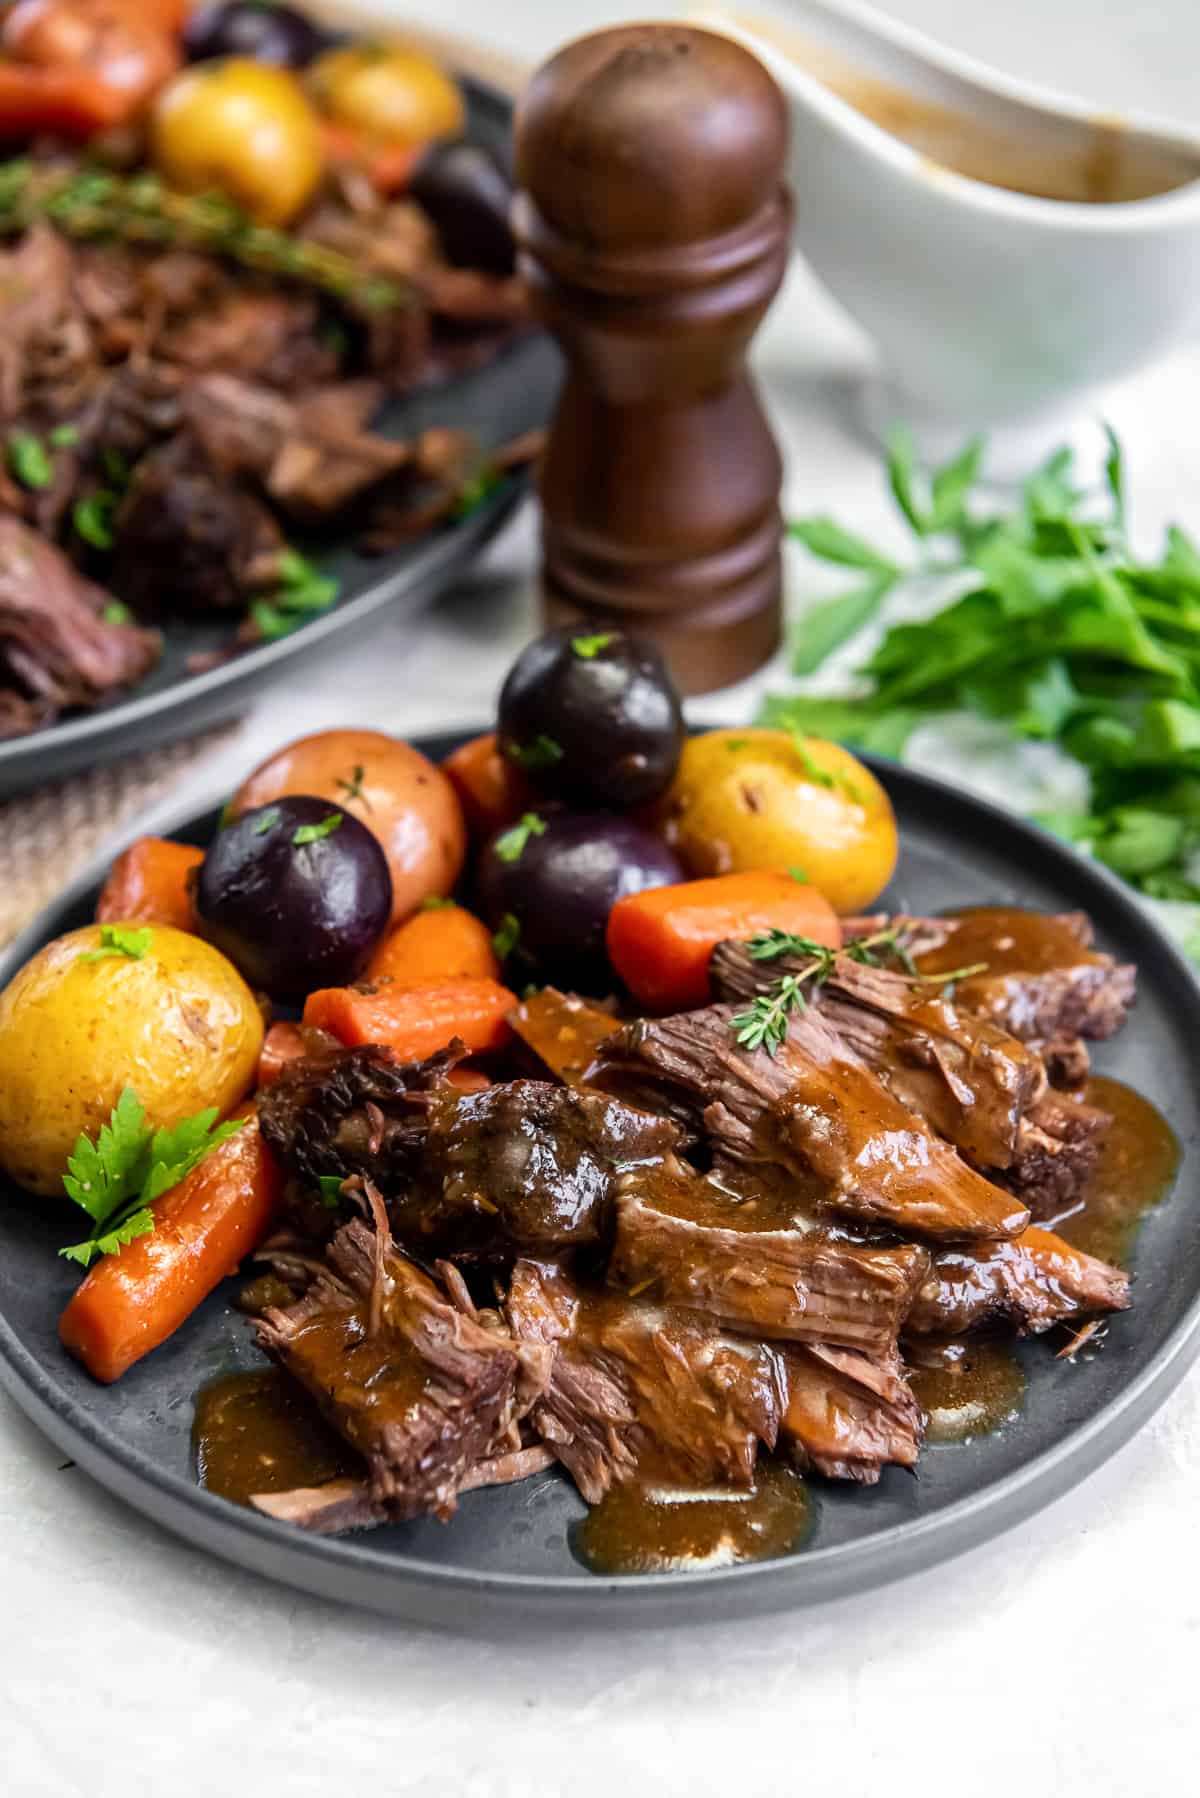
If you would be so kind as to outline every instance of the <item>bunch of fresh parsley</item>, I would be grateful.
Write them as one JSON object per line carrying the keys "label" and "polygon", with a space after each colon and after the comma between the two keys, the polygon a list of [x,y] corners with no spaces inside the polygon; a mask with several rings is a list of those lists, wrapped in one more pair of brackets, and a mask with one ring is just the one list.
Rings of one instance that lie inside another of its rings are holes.
{"label": "bunch of fresh parsley", "polygon": [[1063,448],[1032,473],[1008,510],[985,509],[976,498],[983,443],[974,439],[954,460],[928,473],[919,469],[908,434],[897,433],[888,452],[888,480],[895,500],[919,542],[919,555],[907,568],[826,516],[797,520],[788,527],[815,557],[862,573],[851,590],[815,607],[802,619],[793,670],[806,677],[870,622],[897,583],[913,574],[953,576],[955,598],[925,621],[894,624],[858,673],[864,691],[851,699],[781,694],[766,699],[760,722],[825,735],[883,755],[900,756],[913,730],[934,714],[963,711],[1003,722],[1015,737],[1052,741],[1088,771],[1091,796],[1087,809],[1043,815],[1040,821],[1089,850],[1148,897],[1200,903],[1200,548],[1181,528],[1171,527],[1158,560],[1140,561],[1127,538],[1124,459],[1111,430],[1104,491],[1090,496],[1075,486],[1071,451]]}
{"label": "bunch of fresh parsley", "polygon": [[58,1251],[86,1268],[96,1256],[113,1253],[154,1229],[153,1202],[185,1177],[210,1150],[242,1127],[245,1118],[218,1124],[216,1108],[204,1109],[171,1129],[154,1129],[146,1123],[144,1109],[133,1088],[126,1087],[94,1143],[84,1133],[79,1136],[62,1182],[68,1196],[88,1214],[94,1226],[86,1239]]}

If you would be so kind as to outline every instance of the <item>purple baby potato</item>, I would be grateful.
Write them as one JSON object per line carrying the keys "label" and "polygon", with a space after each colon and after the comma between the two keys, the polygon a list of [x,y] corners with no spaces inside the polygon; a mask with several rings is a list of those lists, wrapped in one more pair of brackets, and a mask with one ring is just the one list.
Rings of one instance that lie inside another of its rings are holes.
{"label": "purple baby potato", "polygon": [[324,799],[291,795],[246,812],[219,831],[201,864],[194,901],[206,937],[237,966],[250,983],[280,1001],[296,1000],[319,988],[348,984],[360,974],[391,917],[392,885],[386,857],[377,839],[358,819]]}
{"label": "purple baby potato", "polygon": [[616,628],[590,631],[578,624],[549,631],[526,647],[507,673],[498,704],[499,750],[538,790],[577,808],[637,809],[662,796],[676,772],[685,735],[680,700],[661,655],[654,643]]}
{"label": "purple baby potato", "polygon": [[492,837],[482,853],[478,873],[481,908],[495,927],[511,914],[519,926],[518,948],[543,976],[581,983],[611,984],[603,952],[609,910],[618,899],[646,889],[680,882],[686,875],[667,845],[649,829],[627,817],[608,813],[572,813],[547,807]]}

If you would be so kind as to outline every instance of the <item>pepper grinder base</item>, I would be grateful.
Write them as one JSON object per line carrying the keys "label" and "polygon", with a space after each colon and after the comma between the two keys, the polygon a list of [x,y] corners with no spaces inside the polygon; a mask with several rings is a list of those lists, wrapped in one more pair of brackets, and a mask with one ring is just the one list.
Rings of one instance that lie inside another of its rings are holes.
{"label": "pepper grinder base", "polygon": [[610,611],[586,609],[544,575],[541,585],[542,616],[547,629],[575,622],[589,632],[616,625],[651,635],[662,652],[677,686],[686,697],[705,694],[736,684],[756,672],[778,649],[782,635],[782,574],[778,565],[761,587],[692,606],[682,614],[677,605],[617,617]]}

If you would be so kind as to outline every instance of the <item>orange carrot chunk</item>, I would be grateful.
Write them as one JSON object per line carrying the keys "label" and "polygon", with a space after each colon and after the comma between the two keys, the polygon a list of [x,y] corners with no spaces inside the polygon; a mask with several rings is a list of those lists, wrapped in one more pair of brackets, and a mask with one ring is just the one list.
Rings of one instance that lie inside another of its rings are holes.
{"label": "orange carrot chunk", "polygon": [[533,792],[519,770],[501,756],[495,732],[471,740],[452,753],[442,764],[443,771],[450,779],[457,793],[472,836],[477,841],[485,839],[504,826],[513,822],[535,803]]}
{"label": "orange carrot chunk", "polygon": [[115,859],[98,899],[96,915],[97,922],[138,922],[173,926],[193,933],[197,928],[189,884],[189,874],[202,863],[204,852],[197,847],[147,835],[136,840]]}
{"label": "orange carrot chunk", "polygon": [[498,1049],[511,1035],[506,1015],[517,1005],[514,994],[493,979],[461,977],[418,987],[398,988],[394,983],[374,989],[353,987],[324,989],[310,995],[304,1010],[304,1023],[327,1030],[347,1047],[369,1043],[386,1045],[402,1063],[422,1059],[447,1046],[457,1036],[472,1054]]}
{"label": "orange carrot chunk", "polygon": [[700,1007],[709,1001],[708,962],[717,943],[728,938],[744,940],[772,927],[805,936],[827,947],[840,948],[843,934],[836,914],[822,894],[780,872],[749,871],[652,889],[619,900],[610,911],[605,942],[611,963],[634,997],[646,1007],[664,1012]]}
{"label": "orange carrot chunk", "polygon": [[397,986],[408,986],[463,977],[497,980],[500,970],[489,929],[461,905],[448,905],[419,911],[385,937],[367,966],[366,981],[390,980]]}
{"label": "orange carrot chunk", "polygon": [[178,1184],[154,1203],[155,1229],[93,1265],[63,1312],[58,1329],[64,1345],[99,1380],[111,1384],[144,1355],[165,1341],[204,1299],[265,1236],[276,1212],[281,1183],[278,1168],[260,1135],[257,1120],[253,1119],[218,1145]]}

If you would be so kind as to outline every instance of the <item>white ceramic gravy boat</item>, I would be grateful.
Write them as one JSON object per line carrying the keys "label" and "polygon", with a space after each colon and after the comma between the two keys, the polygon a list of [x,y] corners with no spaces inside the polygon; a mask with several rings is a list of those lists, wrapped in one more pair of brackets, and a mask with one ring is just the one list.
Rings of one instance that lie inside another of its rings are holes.
{"label": "white ceramic gravy boat", "polygon": [[[821,279],[878,345],[890,389],[886,405],[930,437],[980,428],[1030,438],[1053,430],[1098,390],[1161,356],[1200,322],[1200,140],[1135,120],[1101,119],[1082,106],[1004,78],[849,0],[789,0],[787,22],[703,9],[690,14],[696,23],[736,36],[766,62],[790,100],[793,128],[790,174],[796,197],[796,243]],[[955,172],[941,161],[948,112],[977,130],[956,145],[964,166],[997,166],[1017,187],[1051,185],[1086,191],[1089,181],[1133,197],[1106,204],[1038,197]],[[922,149],[914,148],[859,109],[864,104],[921,133]],[[852,105],[835,88],[858,95]]]}

